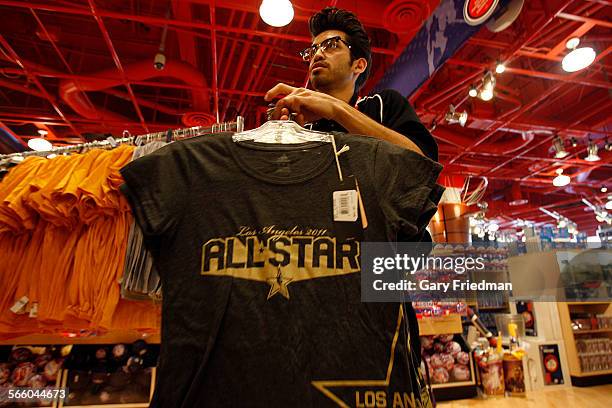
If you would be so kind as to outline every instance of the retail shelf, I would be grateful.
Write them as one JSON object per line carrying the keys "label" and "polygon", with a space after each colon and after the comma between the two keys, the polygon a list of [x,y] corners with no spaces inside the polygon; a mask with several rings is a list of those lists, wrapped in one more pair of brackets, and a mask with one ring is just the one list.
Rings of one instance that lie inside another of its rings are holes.
{"label": "retail shelf", "polygon": [[586,372],[572,373],[572,376],[579,377],[597,376],[600,375],[610,375],[612,374],[612,370],[601,370],[599,371],[592,371]]}
{"label": "retail shelf", "polygon": [[464,381],[460,382],[452,382],[441,384],[432,384],[432,389],[445,388],[446,388],[475,385],[475,381]]}
{"label": "retail shelf", "polygon": [[609,333],[612,332],[612,328],[606,328],[604,329],[597,329],[581,330],[573,331],[574,336],[575,335],[588,334],[605,333]]}
{"label": "retail shelf", "polygon": [[76,337],[72,338],[62,336],[58,334],[34,334],[5,339],[0,341],[0,345],[41,345],[64,344],[104,344],[131,343],[139,339],[144,340],[148,343],[153,344],[160,344],[160,337],[159,333],[149,334],[144,334],[134,330],[119,330],[106,333],[98,336],[84,337]]}
{"label": "retail shelf", "polygon": [[478,307],[479,310],[485,310],[483,311],[492,310],[499,310],[508,309],[509,306],[507,305],[503,305],[505,306],[488,306]]}

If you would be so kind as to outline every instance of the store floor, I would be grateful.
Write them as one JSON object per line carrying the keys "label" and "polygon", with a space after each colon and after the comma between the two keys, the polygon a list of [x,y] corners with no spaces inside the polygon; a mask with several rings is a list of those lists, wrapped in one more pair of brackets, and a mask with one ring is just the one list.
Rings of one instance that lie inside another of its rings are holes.
{"label": "store floor", "polygon": [[608,408],[612,406],[612,385],[601,385],[603,386],[583,387],[570,387],[559,389],[546,390],[529,392],[525,398],[512,398],[508,397],[504,398],[486,399],[472,399],[444,402],[439,402],[438,407],[443,408],[485,407],[506,408],[597,408]]}

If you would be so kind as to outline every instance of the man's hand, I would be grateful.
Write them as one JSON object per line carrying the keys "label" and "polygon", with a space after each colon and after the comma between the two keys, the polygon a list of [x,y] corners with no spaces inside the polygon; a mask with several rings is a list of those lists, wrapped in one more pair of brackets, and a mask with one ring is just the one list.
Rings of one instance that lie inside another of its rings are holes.
{"label": "man's hand", "polygon": [[276,104],[276,108],[271,119],[278,120],[288,120],[290,112],[297,114],[296,118],[296,122],[302,126],[306,123],[315,121],[322,118],[331,119],[335,116],[338,106],[346,103],[329,95],[303,88],[299,88],[293,87],[284,83],[279,83],[267,92],[264,98],[266,101],[270,101],[277,97],[281,96],[281,98]]}

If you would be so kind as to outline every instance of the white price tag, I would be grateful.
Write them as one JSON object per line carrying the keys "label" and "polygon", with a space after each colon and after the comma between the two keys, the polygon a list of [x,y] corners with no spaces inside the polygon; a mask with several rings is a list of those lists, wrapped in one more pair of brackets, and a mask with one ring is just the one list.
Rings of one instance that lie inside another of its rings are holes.
{"label": "white price tag", "polygon": [[333,192],[333,201],[334,221],[338,221],[353,222],[357,220],[358,216],[358,198],[356,190],[343,190]]}
{"label": "white price tag", "polygon": [[21,314],[25,312],[25,307],[29,301],[29,298],[26,296],[24,296],[18,300],[10,309],[13,313],[17,314]]}

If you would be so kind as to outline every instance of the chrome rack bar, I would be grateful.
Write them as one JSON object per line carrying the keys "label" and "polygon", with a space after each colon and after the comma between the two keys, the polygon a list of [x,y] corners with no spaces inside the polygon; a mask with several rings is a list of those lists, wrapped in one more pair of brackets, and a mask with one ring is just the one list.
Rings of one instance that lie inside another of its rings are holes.
{"label": "chrome rack bar", "polygon": [[[29,151],[0,155],[0,165],[9,161],[20,162],[27,157],[32,156],[41,156],[46,157],[53,154],[58,155],[73,152],[79,152],[85,149],[98,148],[113,148],[121,144],[140,144],[160,140],[166,140],[169,131],[165,131],[141,135],[124,137],[115,139],[110,137],[105,140],[100,140],[73,145],[56,147],[47,151]],[[240,132],[244,130],[244,117],[238,115],[235,122],[230,122],[216,123],[209,127],[197,126],[172,130],[172,139],[177,140],[190,138],[206,134],[235,130],[236,132]],[[129,133],[125,131],[124,136]]]}

